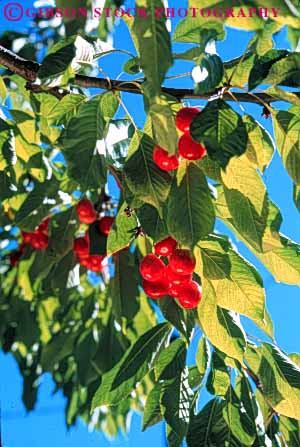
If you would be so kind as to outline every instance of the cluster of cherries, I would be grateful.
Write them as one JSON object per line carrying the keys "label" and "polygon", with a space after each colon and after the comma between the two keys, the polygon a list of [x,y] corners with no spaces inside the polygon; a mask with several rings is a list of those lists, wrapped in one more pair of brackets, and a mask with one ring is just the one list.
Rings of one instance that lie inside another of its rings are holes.
{"label": "cluster of cherries", "polygon": [[[185,308],[190,309],[197,307],[201,299],[201,289],[198,283],[192,280],[192,275],[196,264],[195,259],[189,250],[177,248],[177,241],[170,236],[154,245],[155,254],[149,254],[144,257],[140,265],[140,272],[143,278],[143,289],[148,296],[154,299],[158,299],[163,297],[169,295],[177,299],[181,306]],[[160,257],[165,257],[169,260],[166,265]]]}
{"label": "cluster of cherries", "polygon": [[190,126],[194,118],[200,111],[200,109],[193,107],[184,107],[176,115],[176,126],[179,131],[183,132],[178,142],[178,152],[179,156],[175,155],[171,155],[164,149],[157,145],[154,148],[153,155],[153,159],[156,165],[161,169],[165,171],[170,171],[175,170],[178,168],[180,161],[180,157],[189,160],[198,160],[202,158],[206,155],[206,148],[201,144],[194,141],[190,134]]}
{"label": "cluster of cherries", "polygon": [[11,266],[16,266],[20,259],[25,249],[29,244],[33,249],[37,250],[41,250],[47,248],[49,239],[48,236],[48,231],[50,219],[49,217],[42,221],[38,227],[33,232],[21,231],[23,241],[20,245],[18,249],[10,253],[9,257]]}
{"label": "cluster of cherries", "polygon": [[[74,239],[73,246],[74,253],[76,254],[80,265],[94,272],[101,272],[104,267],[104,263],[105,255],[90,255],[90,240],[88,231],[86,231],[85,235]],[[80,222],[89,225],[97,221],[97,214],[91,201],[87,199],[82,199],[77,205],[76,210]],[[98,227],[101,234],[107,237],[115,218],[111,216],[102,216],[98,222]]]}

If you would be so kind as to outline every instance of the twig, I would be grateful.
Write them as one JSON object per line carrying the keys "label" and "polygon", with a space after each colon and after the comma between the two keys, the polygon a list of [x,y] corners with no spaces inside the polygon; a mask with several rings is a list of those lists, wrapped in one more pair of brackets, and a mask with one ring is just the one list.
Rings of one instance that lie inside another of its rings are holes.
{"label": "twig", "polygon": [[[32,84],[36,81],[40,64],[23,58],[1,46],[0,47],[0,64],[4,66],[14,73],[27,80],[27,88],[36,93],[49,93],[59,98],[64,96],[70,92],[59,88],[55,88],[47,89],[39,85]],[[102,78],[92,77],[76,74],[70,85],[72,85],[84,88],[98,88],[104,90],[112,90],[136,94],[143,94],[142,87],[143,81],[122,81],[114,79],[109,80]],[[198,99],[207,100],[214,96],[218,95],[219,89],[205,94],[196,94],[193,89],[180,89],[176,88],[162,87],[161,91],[180,100],[185,99]],[[269,105],[270,103],[282,100],[274,97],[266,93],[258,93],[254,94],[250,92],[238,92],[233,94],[238,102],[244,102]],[[228,91],[223,94],[223,99],[227,101],[234,101],[231,95]],[[300,92],[291,92],[295,95],[300,98]]]}
{"label": "twig", "polygon": [[119,177],[118,171],[111,165],[107,165],[107,167],[110,173],[111,173],[115,180],[120,190],[124,189],[120,178]]}

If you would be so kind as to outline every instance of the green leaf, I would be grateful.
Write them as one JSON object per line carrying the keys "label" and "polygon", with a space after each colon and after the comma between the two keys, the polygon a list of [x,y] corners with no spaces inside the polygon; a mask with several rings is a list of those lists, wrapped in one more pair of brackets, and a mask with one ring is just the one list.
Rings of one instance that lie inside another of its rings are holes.
{"label": "green leaf", "polygon": [[139,307],[137,300],[139,293],[139,277],[134,255],[127,251],[123,251],[114,256],[114,263],[115,267],[114,276],[111,282],[111,289],[112,309],[116,319],[120,324],[123,318],[128,320],[132,320],[138,311]]}
{"label": "green leaf", "polygon": [[[195,93],[200,94],[205,94],[214,91],[215,87],[219,85],[223,77],[224,72],[222,60],[218,55],[214,54],[210,55],[211,54],[206,54],[205,56],[201,57],[199,61],[196,65],[201,73],[207,73],[206,78],[200,82],[196,82],[194,89]],[[194,68],[195,72],[197,70]]]}
{"label": "green leaf", "polygon": [[148,396],[146,402],[143,414],[143,420],[142,431],[146,430],[149,427],[161,421],[163,418],[160,407],[160,398],[162,387],[162,383],[158,383],[153,387]]}
{"label": "green leaf", "polygon": [[294,28],[290,26],[288,26],[287,29],[287,36],[291,44],[294,51],[295,51],[298,45],[300,37],[300,33],[299,30]]}
{"label": "green leaf", "polygon": [[226,423],[222,415],[222,405],[219,400],[216,398],[209,401],[201,410],[197,415],[192,416],[187,435],[187,446],[190,447],[199,447],[197,446],[206,447],[223,446],[230,445],[230,447],[238,447],[237,443],[234,443]]}
{"label": "green leaf", "polygon": [[[22,224],[30,215],[33,228],[30,228],[32,231],[36,225],[40,223],[40,216],[36,214],[39,208],[45,209],[43,205],[45,198],[52,199],[56,198],[58,186],[58,182],[53,179],[50,181],[45,181],[44,183],[40,183],[36,182],[34,189],[28,195],[26,199],[18,211],[15,218],[18,225],[22,226]],[[53,203],[46,208],[52,208],[55,203]]]}
{"label": "green leaf", "polygon": [[75,37],[71,37],[60,41],[51,47],[43,61],[39,69],[37,74],[38,78],[42,80],[42,82],[50,81],[56,78],[61,75],[67,75],[61,85],[66,85],[72,75],[73,77],[73,72],[70,68],[70,65],[75,56]]}
{"label": "green leaf", "polygon": [[86,96],[79,94],[74,94],[70,93],[62,98],[61,100],[46,111],[45,109],[43,112],[43,117],[46,114],[48,120],[52,123],[57,125],[62,124],[66,126],[69,122],[78,112],[79,107],[86,101]]}
{"label": "green leaf", "polygon": [[248,81],[249,75],[254,63],[256,56],[252,51],[248,51],[241,56],[235,58],[229,61],[224,62],[224,71],[225,69],[224,83],[228,79],[230,79],[232,85],[245,85]]}
{"label": "green leaf", "polygon": [[167,237],[168,233],[165,221],[161,219],[157,211],[153,206],[147,204],[140,207],[137,211],[137,215],[142,227],[146,234],[152,238],[155,243]]}
{"label": "green leaf", "polygon": [[253,421],[250,417],[246,412],[242,410],[243,401],[238,398],[234,390],[230,385],[226,398],[226,406],[224,406],[223,413],[224,418],[233,434],[244,446],[252,446],[256,435],[255,428],[255,418]]}
{"label": "green leaf", "polygon": [[300,67],[300,56],[297,52],[288,54],[284,59],[277,60],[271,67],[268,73],[268,75],[263,81],[263,83],[273,85],[281,85],[291,87],[299,87],[300,85],[299,77],[298,75]]}
{"label": "green leaf", "polygon": [[289,92],[280,88],[276,86],[264,90],[265,93],[277,99],[282,101],[289,102],[292,104],[299,105],[300,103],[300,98],[295,93]]}
{"label": "green leaf", "polygon": [[104,171],[102,157],[95,153],[97,146],[97,141],[103,138],[105,123],[102,113],[101,106],[101,95],[96,97],[81,105],[76,116],[71,119],[66,130],[64,135],[62,152],[66,159],[68,167],[68,171],[71,178],[78,182],[83,191],[92,188],[97,189],[105,184],[106,178]]}
{"label": "green leaf", "polygon": [[176,339],[165,349],[160,353],[156,361],[154,366],[154,370],[156,381],[173,379],[179,373],[184,369],[186,358],[187,351],[185,343],[180,339]]}
{"label": "green leaf", "polygon": [[163,315],[167,321],[168,321],[188,340],[194,327],[195,323],[195,319],[194,314],[190,310],[186,310],[179,307],[173,298],[168,296],[159,300],[158,304]]}
{"label": "green leaf", "polygon": [[203,376],[204,376],[209,365],[210,361],[210,355],[211,357],[210,349],[209,345],[205,336],[202,336],[199,342],[196,354],[196,362],[198,370],[202,377]]}
{"label": "green leaf", "polygon": [[7,89],[5,83],[2,76],[1,78],[0,76],[0,96],[2,104],[5,104],[5,102],[7,94]]}
{"label": "green leaf", "polygon": [[225,397],[230,386],[230,374],[228,369],[222,357],[222,354],[214,351],[212,355],[211,368],[207,380],[206,386],[208,391],[212,394],[221,397]]}
{"label": "green leaf", "polygon": [[252,246],[258,251],[262,251],[262,240],[267,223],[268,211],[268,200],[265,186],[261,178],[252,165],[243,157],[236,157],[230,160],[225,172],[222,173],[222,181],[225,187],[224,189],[226,201],[235,226],[238,230],[249,243]]}
{"label": "green leaf", "polygon": [[170,105],[163,97],[159,97],[150,107],[149,112],[151,119],[153,131],[154,138],[156,143],[170,154],[172,155],[177,152],[177,133],[175,123],[175,117]]}
{"label": "green leaf", "polygon": [[196,43],[201,44],[202,52],[209,40],[224,40],[225,34],[224,25],[220,21],[204,17],[198,15],[195,17],[188,17],[180,21],[179,22],[174,32],[172,39],[173,41],[178,42]]}
{"label": "green leaf", "polygon": [[279,421],[279,429],[281,433],[282,433],[286,444],[290,447],[296,447],[299,445],[300,441],[300,424],[299,420],[288,418],[284,416],[281,415]]}
{"label": "green leaf", "polygon": [[[249,80],[248,82],[250,91],[262,83],[265,83],[272,68],[273,64],[274,64],[282,59],[284,63],[289,51],[283,50],[272,49],[262,56],[261,57],[257,57],[253,65],[253,67],[249,75]],[[275,81],[274,84],[278,84]]]}
{"label": "green leaf", "polygon": [[89,241],[90,239],[89,254],[92,255],[106,255],[107,251],[107,236],[103,235],[100,230],[99,227],[99,221],[96,220],[96,221],[89,225],[88,229]]}
{"label": "green leaf", "polygon": [[6,122],[0,118],[0,158],[1,168],[10,167],[16,163],[16,152],[13,132],[12,131],[12,127]]}
{"label": "green leaf", "polygon": [[243,364],[243,357],[246,346],[245,334],[237,316],[217,305],[216,297],[214,289],[210,281],[203,279],[203,294],[202,299],[198,307],[198,315],[201,327],[203,331],[213,345],[229,356],[238,360]]}
{"label": "green leaf", "polygon": [[135,7],[147,7],[147,17],[135,16],[133,26],[133,31],[137,38],[140,56],[140,64],[146,79],[145,90],[150,98],[156,95],[160,92],[162,82],[168,69],[172,66],[172,59],[170,37],[166,27],[166,19],[163,14],[157,15],[158,8],[164,7],[160,0],[136,0]]}
{"label": "green leaf", "polygon": [[76,361],[77,367],[78,377],[81,385],[86,386],[98,377],[98,374],[92,366],[91,361],[96,353],[97,351],[97,344],[94,338],[92,331],[88,330],[89,331],[82,332],[75,344],[74,349],[74,356]]}
{"label": "green leaf", "polygon": [[167,323],[162,323],[145,332],[129,350],[117,365],[103,376],[101,384],[94,396],[92,403],[92,409],[102,405],[115,405],[131,393],[134,386],[143,379],[152,367],[155,358],[158,352],[164,344],[170,332],[170,327]]}
{"label": "green leaf", "polygon": [[[245,423],[245,428],[248,435],[252,433],[256,433],[257,438],[261,445],[267,445],[268,437],[266,433],[266,429],[264,423],[263,415],[258,401],[255,396],[246,375],[244,374],[236,379],[236,383],[235,392],[239,400],[239,406],[241,409],[241,402],[246,412],[244,415],[241,415],[241,420],[243,419]],[[241,439],[237,433],[232,429],[234,435]]]}
{"label": "green leaf", "polygon": [[261,347],[256,349],[258,356],[255,357],[247,355],[246,360],[249,364],[251,369],[258,377],[263,387],[264,394],[275,411],[288,417],[300,419],[300,368],[288,358],[289,357],[276,346],[264,342]]}
{"label": "green leaf", "polygon": [[[253,266],[237,253],[231,249],[225,251],[219,242],[215,241],[204,241],[198,244],[200,251],[196,248],[195,252],[197,263],[195,271],[201,276],[204,276],[209,279],[214,289],[218,305],[226,309],[231,310],[246,316],[251,319],[264,331],[271,337],[273,337],[273,327],[266,310],[265,299],[265,293],[262,280],[258,272]],[[198,257],[201,255],[201,263]]]}
{"label": "green leaf", "polygon": [[180,447],[180,443],[186,435],[190,418],[191,401],[193,396],[193,393],[188,384],[188,370],[186,366],[184,371],[178,374],[175,379],[163,382],[161,397],[161,411],[167,423],[172,428],[172,435],[176,444],[177,442]]}
{"label": "green leaf", "polygon": [[123,71],[129,74],[138,74],[141,70],[139,57],[135,57],[130,59],[123,65]]}
{"label": "green leaf", "polygon": [[233,156],[243,154],[247,147],[247,132],[246,127],[242,120],[241,116],[234,111],[227,103],[220,99],[209,102],[193,121],[190,128],[191,135],[194,140],[205,145],[208,155],[213,159],[218,160],[219,164],[224,167]]}
{"label": "green leaf", "polygon": [[278,282],[290,284],[300,284],[300,246],[281,234],[279,231],[282,218],[278,208],[271,202],[269,202],[269,210],[268,225],[266,229],[263,242],[265,248],[263,253],[255,250],[241,234],[235,226],[221,192],[219,188],[219,193],[217,209],[218,211],[217,216],[221,218],[231,230],[237,234],[238,238],[242,240],[252,251],[255,255],[269,270]]}
{"label": "green leaf", "polygon": [[282,110],[274,113],[273,118],[274,132],[278,149],[286,169],[288,173],[297,185],[300,181],[300,140],[299,136],[300,130],[300,124],[298,108],[297,108],[294,113]]}
{"label": "green leaf", "polygon": [[195,163],[202,171],[206,176],[217,182],[221,182],[221,169],[219,164],[218,161],[212,159],[208,156],[204,157],[200,160],[196,161]]}
{"label": "green leaf", "polygon": [[75,341],[76,335],[74,332],[67,335],[61,331],[53,337],[48,344],[43,347],[41,358],[41,364],[44,371],[52,371],[54,368],[56,363],[60,362],[63,359],[73,354],[73,349]]}
{"label": "green leaf", "polygon": [[248,141],[247,148],[245,153],[245,157],[256,167],[263,173],[270,163],[272,159],[275,149],[273,140],[269,134],[252,116],[248,115],[243,115],[243,122],[245,123],[248,135]]}
{"label": "green leaf", "polygon": [[171,235],[182,244],[191,247],[195,246],[198,241],[206,236],[213,230],[215,219],[211,195],[206,179],[201,170],[194,164],[183,165],[178,169],[177,176],[174,178],[169,198],[167,214],[167,223],[168,229]]}
{"label": "green leaf", "polygon": [[125,201],[121,206],[117,214],[112,227],[108,235],[107,240],[107,248],[106,246],[107,253],[107,257],[129,246],[130,242],[132,241],[133,235],[132,230],[138,226],[137,219],[134,212],[128,217],[125,211],[128,206]]}
{"label": "green leaf", "polygon": [[155,144],[149,136],[140,132],[136,132],[133,137],[129,149],[129,153],[124,168],[125,177],[127,186],[134,195],[138,195],[139,199],[155,207],[160,213],[162,204],[167,198],[170,188],[171,176],[166,172],[161,170],[154,162],[152,158],[153,149]]}

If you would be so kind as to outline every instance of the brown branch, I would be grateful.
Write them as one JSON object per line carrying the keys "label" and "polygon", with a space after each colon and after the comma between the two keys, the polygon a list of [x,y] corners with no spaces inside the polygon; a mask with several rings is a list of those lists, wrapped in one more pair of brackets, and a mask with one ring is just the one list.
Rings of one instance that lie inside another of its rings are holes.
{"label": "brown branch", "polygon": [[119,176],[120,173],[115,168],[115,167],[111,165],[107,165],[108,170],[114,178],[116,182],[119,189],[122,190],[123,188],[122,181]]}
{"label": "brown branch", "polygon": [[[40,64],[23,58],[1,46],[0,47],[0,64],[8,68],[9,70],[27,80],[27,88],[35,93],[49,93],[59,98],[63,97],[70,92],[59,88],[55,88],[47,89],[39,85],[33,84],[36,80]],[[113,80],[86,76],[77,74],[72,82],[73,85],[85,88],[98,88],[104,90],[108,90],[139,94],[143,93],[142,88],[143,82],[139,81],[127,81]],[[221,97],[227,101],[235,101],[261,104],[265,103],[269,104],[273,102],[282,100],[265,93],[256,93],[254,97],[251,93],[243,92],[244,93],[236,92],[234,94],[235,99],[231,96],[230,92],[225,92]],[[180,100],[185,99],[202,99],[207,100],[214,96],[218,95],[220,91],[216,90],[207,94],[196,94],[193,89],[182,89],[162,87],[162,92],[172,96]],[[300,92],[293,92],[293,94],[300,98]]]}

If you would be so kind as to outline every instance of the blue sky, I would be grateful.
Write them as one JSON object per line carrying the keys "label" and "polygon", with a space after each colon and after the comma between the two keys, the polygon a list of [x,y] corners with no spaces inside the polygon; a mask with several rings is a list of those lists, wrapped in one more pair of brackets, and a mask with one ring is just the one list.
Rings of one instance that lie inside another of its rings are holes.
{"label": "blue sky", "polygon": [[[2,427],[3,447],[17,447],[24,445],[49,447],[58,446],[70,447],[81,446],[91,447],[95,446],[108,447],[135,447],[140,444],[145,447],[155,445],[164,446],[163,424],[160,424],[141,434],[141,419],[137,414],[133,415],[130,433],[126,438],[120,437],[115,440],[109,440],[99,433],[89,433],[84,423],[79,423],[67,433],[64,421],[64,400],[61,394],[52,395],[54,386],[49,375],[42,376],[37,406],[35,411],[27,416],[21,401],[22,385],[17,366],[10,355],[0,354],[1,376],[0,386],[2,413]],[[300,351],[300,334],[297,329],[300,309],[299,288],[276,283],[270,274],[240,242],[234,241],[243,255],[259,268],[265,282],[267,294],[267,305],[274,322],[276,339],[278,343],[285,351],[290,352]],[[269,168],[264,176],[271,198],[280,208],[284,218],[281,231],[299,243],[300,237],[299,215],[292,201],[292,183],[282,166],[281,161],[276,153]],[[218,43],[217,48],[221,57],[227,60],[239,55],[245,48],[250,35],[245,32],[229,29],[226,41]],[[124,99],[132,116],[140,124],[141,110],[143,106],[141,97],[127,94]],[[113,59],[103,58],[103,69],[112,77],[119,75],[121,65],[120,61],[127,61],[125,56],[119,55]],[[117,30],[114,47],[133,50],[128,34],[124,26],[120,25]],[[271,132],[271,121],[267,121],[260,117],[261,108],[254,105],[246,105],[247,112],[252,114]],[[1,31],[12,29],[22,31],[21,23],[13,24],[0,19]],[[290,48],[284,30],[276,38],[277,47]],[[183,72],[191,68],[189,63],[176,63],[176,71]],[[251,333],[259,335],[259,331],[252,324],[247,322],[246,327]],[[177,86],[191,86],[192,82],[187,78],[178,81]],[[170,6],[183,6],[179,0],[170,0]],[[189,363],[192,361],[196,339],[189,355]],[[225,231],[224,225],[219,224],[217,229]],[[190,101],[191,105],[202,104],[198,101]],[[30,5],[30,1],[26,0],[23,4]],[[176,19],[171,24],[175,25]],[[177,44],[176,50],[180,49]]]}

